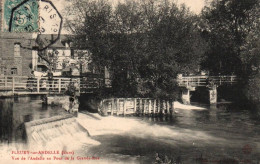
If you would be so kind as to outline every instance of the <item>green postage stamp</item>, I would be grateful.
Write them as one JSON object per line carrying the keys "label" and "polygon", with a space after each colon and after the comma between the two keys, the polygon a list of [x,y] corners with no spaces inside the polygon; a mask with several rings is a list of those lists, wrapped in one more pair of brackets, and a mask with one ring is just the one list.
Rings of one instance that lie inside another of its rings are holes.
{"label": "green postage stamp", "polygon": [[34,32],[38,31],[38,27],[39,27],[38,23],[39,13],[39,7],[38,0],[3,0],[3,11],[2,9],[3,15],[3,20],[2,18],[3,24],[3,31],[16,32]]}

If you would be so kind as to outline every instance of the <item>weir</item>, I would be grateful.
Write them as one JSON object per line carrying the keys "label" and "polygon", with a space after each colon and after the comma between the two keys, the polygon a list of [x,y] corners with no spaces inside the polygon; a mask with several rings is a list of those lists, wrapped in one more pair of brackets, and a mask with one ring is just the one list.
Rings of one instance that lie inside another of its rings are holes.
{"label": "weir", "polygon": [[27,139],[27,143],[32,147],[39,145],[49,146],[55,148],[66,147],[69,143],[70,145],[73,138],[73,141],[79,141],[82,136],[86,138],[90,136],[88,131],[84,127],[79,124],[74,116],[70,114],[66,114],[68,115],[58,116],[54,116],[54,117],[37,120],[25,123],[25,128]]}

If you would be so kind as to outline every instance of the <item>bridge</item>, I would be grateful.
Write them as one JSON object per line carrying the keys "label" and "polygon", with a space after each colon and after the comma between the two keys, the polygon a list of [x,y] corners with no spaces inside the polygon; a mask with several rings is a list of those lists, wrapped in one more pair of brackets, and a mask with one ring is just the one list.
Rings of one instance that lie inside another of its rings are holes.
{"label": "bridge", "polygon": [[185,104],[190,104],[190,91],[194,91],[196,88],[197,87],[207,87],[209,90],[209,94],[210,104],[216,104],[217,102],[217,87],[223,85],[232,85],[236,83],[237,81],[237,77],[233,75],[231,76],[223,76],[225,75],[219,76],[209,76],[203,75],[205,76],[178,76],[177,79],[178,85],[185,88],[182,92],[182,99]]}
{"label": "bridge", "polygon": [[237,80],[236,76],[232,75],[233,76],[209,76],[203,75],[205,76],[187,76],[179,77],[178,76],[177,81],[179,85],[179,86],[184,87],[195,87],[208,86],[208,87],[212,85],[216,85],[218,86],[226,84],[232,85],[236,83],[237,81]]}
{"label": "bridge", "polygon": [[[63,94],[67,91],[68,87],[72,82],[75,87],[79,93],[93,93],[95,89],[96,89],[105,84],[108,79],[101,78],[77,77],[55,77],[51,80],[46,77],[38,77],[32,78],[25,76],[0,76],[0,96],[6,96],[34,94]],[[178,76],[176,80],[179,86],[183,88],[182,95],[183,102],[186,104],[190,104],[190,91],[194,91],[198,87],[205,87],[209,88],[210,103],[213,104],[217,103],[217,87],[221,85],[231,85],[236,84],[237,80],[236,76]],[[107,86],[105,85],[107,87],[111,87]]]}
{"label": "bridge", "polygon": [[34,77],[36,78],[24,76],[0,76],[0,96],[24,95],[33,94],[63,94],[67,91],[68,87],[72,82],[76,89],[77,88],[78,92],[82,93],[86,93],[93,92],[93,89],[95,89],[99,87],[104,79],[100,78],[92,78],[90,79],[86,77],[75,77],[71,78],[67,77],[55,77],[51,80],[46,77]]}

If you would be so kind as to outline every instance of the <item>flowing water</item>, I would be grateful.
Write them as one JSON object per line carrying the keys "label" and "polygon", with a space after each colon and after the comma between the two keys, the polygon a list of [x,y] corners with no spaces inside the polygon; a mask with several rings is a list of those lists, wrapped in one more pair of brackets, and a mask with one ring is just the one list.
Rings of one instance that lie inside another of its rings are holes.
{"label": "flowing water", "polygon": [[[206,106],[208,110],[191,110],[175,109],[175,114],[173,118],[128,117],[102,117],[97,114],[93,114],[81,112],[76,120],[81,125],[89,132],[81,132],[77,127],[75,121],[69,125],[61,127],[45,130],[41,134],[45,140],[51,139],[52,145],[51,150],[58,150],[59,142],[63,142],[62,149],[66,149],[75,153],[75,157],[79,162],[98,163],[151,163],[170,160],[176,163],[249,163],[260,164],[260,122],[259,117],[247,110],[237,110],[231,105],[226,104],[216,107]],[[22,143],[26,142],[25,140],[23,123],[26,122],[59,115],[66,115],[66,111],[58,107],[43,106],[39,97],[22,97],[17,99],[0,99],[0,132],[1,143]],[[94,157],[100,158],[100,160],[82,161],[84,157]],[[70,146],[64,148],[64,143],[70,143]],[[54,133],[55,130],[61,137]],[[49,136],[45,134],[54,134]],[[90,134],[91,138],[86,134]],[[42,142],[40,139],[38,143]]]}
{"label": "flowing water", "polygon": [[42,104],[42,101],[40,96],[34,96],[30,97],[26,97],[12,98],[0,99],[0,136],[1,142],[9,143],[16,142],[23,142],[24,140],[24,123],[27,122],[40,119],[52,117],[52,116],[63,115],[67,113],[64,110],[59,107],[53,106],[46,106]]}

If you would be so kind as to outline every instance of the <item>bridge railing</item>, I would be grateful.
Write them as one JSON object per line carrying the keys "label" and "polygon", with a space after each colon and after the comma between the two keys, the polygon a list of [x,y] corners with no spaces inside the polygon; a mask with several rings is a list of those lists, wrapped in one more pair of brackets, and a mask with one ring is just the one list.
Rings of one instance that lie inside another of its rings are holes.
{"label": "bridge railing", "polygon": [[14,93],[25,92],[29,92],[40,93],[47,92],[64,93],[67,89],[69,84],[72,82],[76,85],[73,85],[82,93],[87,92],[91,87],[91,89],[99,87],[96,81],[88,82],[83,78],[75,78],[59,77],[55,77],[51,80],[46,77],[37,77],[17,76],[0,76],[0,91],[11,91]]}
{"label": "bridge railing", "polygon": [[203,86],[216,85],[231,84],[231,85],[237,82],[237,80],[236,76],[185,76],[183,77],[179,77],[177,80],[179,86],[183,86],[188,87],[186,86],[197,87]]}

